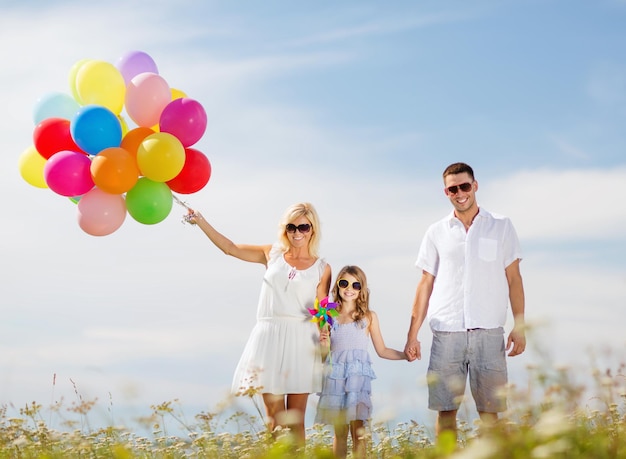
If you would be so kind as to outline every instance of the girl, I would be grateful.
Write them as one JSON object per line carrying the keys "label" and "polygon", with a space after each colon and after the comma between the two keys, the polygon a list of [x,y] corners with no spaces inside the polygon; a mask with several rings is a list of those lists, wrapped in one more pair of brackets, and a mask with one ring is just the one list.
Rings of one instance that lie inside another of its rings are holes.
{"label": "girl", "polygon": [[322,357],[326,362],[326,371],[319,400],[315,423],[334,424],[333,451],[337,458],[345,458],[347,454],[347,437],[350,432],[353,445],[353,454],[357,457],[365,457],[364,430],[364,421],[370,419],[372,407],[370,396],[371,390],[371,380],[376,377],[371,366],[371,361],[368,351],[368,342],[370,337],[379,357],[392,360],[406,359],[406,355],[400,351],[386,347],[380,330],[378,318],[375,312],[369,309],[369,294],[365,273],[357,266],[345,266],[339,271],[332,293],[339,315],[334,320],[330,330],[326,327],[319,336],[322,349]]}

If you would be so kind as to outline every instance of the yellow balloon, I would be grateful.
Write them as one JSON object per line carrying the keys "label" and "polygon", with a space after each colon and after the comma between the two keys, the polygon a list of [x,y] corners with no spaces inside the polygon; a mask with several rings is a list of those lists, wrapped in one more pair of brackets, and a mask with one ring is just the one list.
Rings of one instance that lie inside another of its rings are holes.
{"label": "yellow balloon", "polygon": [[126,121],[124,117],[120,115],[117,116],[117,117],[120,123],[122,130],[122,138],[127,134],[129,130],[127,121]]}
{"label": "yellow balloon", "polygon": [[142,175],[156,182],[165,182],[172,179],[178,175],[184,166],[185,160],[185,150],[181,142],[174,135],[162,132],[158,132],[147,136],[140,144],[137,151],[137,163]]}
{"label": "yellow balloon", "polygon": [[172,100],[174,100],[187,97],[186,93],[178,89],[174,88],[170,88],[172,96]]}
{"label": "yellow balloon", "polygon": [[78,71],[76,77],[76,88],[81,101],[85,105],[93,104],[102,106],[108,109],[118,116],[121,112],[124,104],[126,88],[125,81],[120,71],[113,64],[103,61],[93,60],[82,65]]}
{"label": "yellow balloon", "polygon": [[91,59],[83,59],[78,61],[74,64],[70,70],[69,77],[69,82],[70,90],[74,99],[80,104],[84,105],[81,99],[76,86],[76,78],[79,71],[84,64],[91,61]]}
{"label": "yellow balloon", "polygon": [[18,163],[19,170],[22,177],[26,182],[33,186],[40,188],[49,188],[44,177],[44,168],[47,160],[36,150],[34,146],[30,146],[20,155]]}

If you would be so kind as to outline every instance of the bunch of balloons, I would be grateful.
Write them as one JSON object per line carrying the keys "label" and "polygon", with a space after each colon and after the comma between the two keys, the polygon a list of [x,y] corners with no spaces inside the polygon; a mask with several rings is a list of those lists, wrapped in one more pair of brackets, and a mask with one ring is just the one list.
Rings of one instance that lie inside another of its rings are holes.
{"label": "bunch of balloons", "polygon": [[[123,223],[127,214],[142,224],[155,224],[164,220],[172,210],[173,193],[190,194],[200,190],[210,181],[211,163],[202,152],[192,147],[200,140],[206,131],[207,115],[202,105],[179,90],[171,87],[159,73],[154,60],[143,51],[131,51],[120,57],[115,64],[99,60],[84,59],[75,63],[69,73],[70,94],[53,91],[37,100],[33,115],[34,119],[33,142],[19,157],[20,174],[27,183],[40,188],[47,188],[77,204],[78,222],[81,229],[90,235],[102,236],[114,233]],[[131,127],[125,118],[130,118],[136,125]]]}

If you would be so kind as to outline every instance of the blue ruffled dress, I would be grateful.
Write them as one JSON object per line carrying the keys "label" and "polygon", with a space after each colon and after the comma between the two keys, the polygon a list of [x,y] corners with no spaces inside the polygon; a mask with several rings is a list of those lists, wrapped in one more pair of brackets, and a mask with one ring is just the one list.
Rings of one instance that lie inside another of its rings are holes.
{"label": "blue ruffled dress", "polygon": [[355,322],[339,324],[336,320],[331,328],[331,342],[330,353],[326,360],[324,371],[324,378],[317,408],[315,422],[325,424],[345,424],[355,420],[365,421],[371,418],[372,407],[371,398],[371,381],[376,378],[368,350],[370,338],[365,319]]}

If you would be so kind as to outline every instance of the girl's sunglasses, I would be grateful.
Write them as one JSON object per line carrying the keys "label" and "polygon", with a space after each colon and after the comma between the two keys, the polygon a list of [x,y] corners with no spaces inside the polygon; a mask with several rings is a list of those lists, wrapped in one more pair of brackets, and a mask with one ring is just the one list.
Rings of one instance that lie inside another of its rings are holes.
{"label": "girl's sunglasses", "polygon": [[290,223],[286,225],[286,232],[289,233],[295,233],[297,229],[300,233],[308,233],[311,229],[311,225],[309,224],[301,224],[296,226],[295,224]]}
{"label": "girl's sunglasses", "polygon": [[[340,279],[337,283],[338,287],[341,288],[347,288],[349,285],[349,281],[345,279]],[[359,282],[353,282],[351,287],[355,290],[361,290],[361,283]]]}

